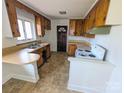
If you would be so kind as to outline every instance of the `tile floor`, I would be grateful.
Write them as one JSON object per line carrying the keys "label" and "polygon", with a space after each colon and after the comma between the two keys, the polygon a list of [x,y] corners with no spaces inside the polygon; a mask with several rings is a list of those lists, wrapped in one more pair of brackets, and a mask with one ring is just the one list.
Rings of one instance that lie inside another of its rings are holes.
{"label": "tile floor", "polygon": [[69,62],[67,60],[67,54],[65,53],[59,52],[61,53],[54,53],[56,52],[52,53],[52,55],[50,59],[48,59],[48,63],[44,64],[39,70],[40,80],[35,84],[36,83],[32,83],[20,80],[14,79],[12,79],[5,83],[2,88],[3,92],[1,93],[79,93],[77,92],[68,90],[67,87],[68,80],[69,68]]}

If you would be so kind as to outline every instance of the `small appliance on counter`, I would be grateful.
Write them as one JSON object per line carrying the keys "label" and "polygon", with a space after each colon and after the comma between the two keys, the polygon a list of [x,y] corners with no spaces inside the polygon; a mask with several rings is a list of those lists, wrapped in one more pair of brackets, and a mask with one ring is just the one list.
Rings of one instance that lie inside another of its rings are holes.
{"label": "small appliance on counter", "polygon": [[92,59],[101,60],[105,61],[105,56],[107,52],[107,50],[101,46],[99,45],[91,45],[91,50],[86,50],[82,48],[77,48],[75,53],[75,57],[85,58],[88,59]]}

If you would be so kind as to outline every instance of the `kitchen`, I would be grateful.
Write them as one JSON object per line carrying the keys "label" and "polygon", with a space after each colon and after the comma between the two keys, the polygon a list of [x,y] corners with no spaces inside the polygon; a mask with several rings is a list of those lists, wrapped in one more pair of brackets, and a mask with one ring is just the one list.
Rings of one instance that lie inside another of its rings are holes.
{"label": "kitchen", "polygon": [[[75,93],[79,92],[90,93],[92,92],[97,93],[101,92],[106,91],[106,93],[121,93],[121,56],[121,36],[122,32],[121,25],[121,0],[119,1],[114,0],[110,2],[107,0],[97,1],[99,0],[88,0],[90,1],[82,0],[84,1],[79,0],[76,2],[75,0],[65,3],[61,1],[61,3],[57,2],[54,4],[49,3],[43,0],[44,4],[42,5],[40,1],[36,2],[28,0],[25,1],[21,0],[15,2],[15,0],[3,0],[3,18],[2,22],[7,25],[3,25],[2,37],[3,43],[3,57],[2,61],[3,69],[2,75],[3,79],[3,93],[14,93],[14,90],[18,89],[23,92],[19,93],[25,93],[33,91],[32,93],[37,93],[41,92],[52,93],[50,92],[57,93],[61,92],[64,93]],[[78,53],[79,55],[84,52],[78,52],[79,48],[85,50],[91,50],[96,47],[101,50],[100,51],[96,49],[98,51],[93,54],[99,55],[97,57],[101,54],[101,59],[92,59],[88,58],[78,57]],[[81,6],[84,2],[84,6],[80,7],[76,7],[72,7],[74,3],[78,3]],[[98,85],[94,83],[97,82],[99,74],[101,76]],[[98,86],[105,87],[106,90],[96,87]],[[56,9],[55,5],[59,6],[61,5],[60,9]],[[16,86],[18,81],[20,84],[20,88]],[[13,83],[10,82],[16,83],[13,87],[9,86]],[[64,10],[61,4],[66,4]],[[76,71],[84,74],[80,76]],[[90,74],[94,76],[94,79],[90,78]],[[23,82],[26,86],[22,88]],[[68,11],[69,7],[71,12],[73,9],[72,13]],[[118,9],[117,13],[115,13],[115,9]],[[78,67],[83,68],[78,71]],[[78,77],[83,77],[82,78],[81,81]],[[82,11],[75,12],[80,9]],[[50,5],[50,8],[46,8]],[[95,67],[91,69],[89,67]],[[84,76],[89,78],[83,78]],[[85,87],[79,87],[83,85]],[[78,76],[76,77],[73,78],[73,76]],[[65,11],[66,7],[68,9]],[[93,84],[95,85],[91,86],[93,82]],[[73,8],[76,8],[75,11]],[[103,52],[99,52],[103,50]],[[78,63],[82,62],[82,64]],[[101,63],[99,62],[104,61]],[[72,14],[75,13],[75,15]],[[24,88],[27,87],[27,89]]]}

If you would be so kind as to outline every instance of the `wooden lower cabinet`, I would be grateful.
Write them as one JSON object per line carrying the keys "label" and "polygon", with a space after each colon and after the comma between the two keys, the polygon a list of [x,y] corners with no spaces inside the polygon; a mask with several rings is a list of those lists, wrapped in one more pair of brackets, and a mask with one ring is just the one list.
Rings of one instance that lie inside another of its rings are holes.
{"label": "wooden lower cabinet", "polygon": [[37,63],[38,67],[40,67],[43,63],[42,53],[38,55],[40,55],[39,61],[38,59]]}
{"label": "wooden lower cabinet", "polygon": [[43,49],[41,48],[33,52],[40,55],[40,57],[37,62],[37,66],[40,67],[43,63],[42,53]]}
{"label": "wooden lower cabinet", "polygon": [[34,51],[33,53],[39,54],[40,56],[40,57],[37,62],[37,66],[39,67],[44,64],[44,60],[43,57],[44,53],[43,55],[44,51],[46,51],[45,54],[47,60],[51,55],[50,44],[47,45],[39,49]]}
{"label": "wooden lower cabinet", "polygon": [[50,44],[46,46],[46,56],[48,59],[51,55]]}
{"label": "wooden lower cabinet", "polygon": [[68,55],[70,56],[74,56],[75,54],[76,48],[77,50],[77,45],[75,44],[68,44]]}

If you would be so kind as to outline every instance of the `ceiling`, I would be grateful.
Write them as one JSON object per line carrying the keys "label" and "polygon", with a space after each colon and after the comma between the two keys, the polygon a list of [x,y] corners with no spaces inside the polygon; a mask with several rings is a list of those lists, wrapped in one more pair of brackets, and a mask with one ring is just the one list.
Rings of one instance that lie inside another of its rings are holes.
{"label": "ceiling", "polygon": [[[59,19],[57,18],[83,18],[92,6],[93,5],[94,5],[97,0],[18,0],[24,3],[29,5],[31,7],[41,12],[42,13],[43,13],[48,16],[55,19],[55,18]],[[64,15],[59,14],[59,11],[65,11],[68,13]]]}

